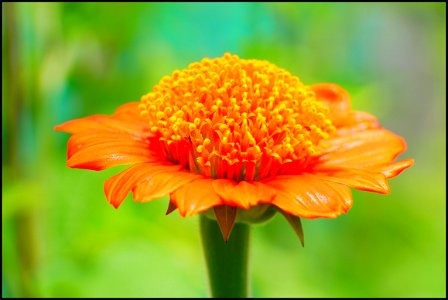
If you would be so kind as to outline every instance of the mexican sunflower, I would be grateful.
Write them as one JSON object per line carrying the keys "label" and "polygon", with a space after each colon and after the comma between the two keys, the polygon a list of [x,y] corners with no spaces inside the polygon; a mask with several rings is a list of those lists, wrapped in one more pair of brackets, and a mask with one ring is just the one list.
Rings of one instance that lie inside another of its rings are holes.
{"label": "mexican sunflower", "polygon": [[225,239],[227,239],[237,216],[269,207],[277,208],[288,218],[334,218],[348,211],[352,205],[351,188],[384,194],[389,193],[388,179],[395,177],[414,163],[412,159],[393,161],[407,148],[404,139],[383,128],[372,114],[351,110],[350,95],[338,85],[329,83],[306,85],[297,77],[267,61],[240,58],[227,53],[223,57],[212,59],[206,58],[162,78],[158,84],[138,102],[127,103],[119,107],[113,115],[95,115],[69,121],[57,126],[55,129],[72,134],[68,142],[68,167],[94,170],[98,171],[119,165],[131,165],[105,182],[104,189],[107,200],[117,209],[131,191],[134,201],[146,202],[170,195],[168,213],[177,208],[181,216],[190,216],[204,212],[214,213]]}

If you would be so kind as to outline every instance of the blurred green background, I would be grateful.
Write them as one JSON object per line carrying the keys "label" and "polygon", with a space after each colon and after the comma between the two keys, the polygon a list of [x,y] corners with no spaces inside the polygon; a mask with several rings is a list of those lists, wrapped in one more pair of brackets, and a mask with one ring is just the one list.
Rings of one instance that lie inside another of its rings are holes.
{"label": "blurred green background", "polygon": [[182,218],[176,213],[166,216],[167,199],[141,205],[128,199],[117,211],[107,203],[103,191],[103,182],[123,167],[100,172],[72,169],[65,167],[67,134],[52,131],[54,126],[64,121],[93,114],[110,114],[122,103],[139,100],[161,77],[204,57],[218,57],[228,50],[244,58],[266,59],[298,75],[304,83],[337,82],[352,94],[353,109],[374,113],[384,126],[408,140],[408,150],[401,158],[415,157],[415,166],[390,182],[392,193],[388,195],[354,192],[354,206],[348,214],[335,219],[303,220],[307,245],[301,249],[298,239],[283,218],[277,216],[271,222],[253,228],[251,255],[253,297],[446,297],[446,291],[446,157],[446,3],[345,4],[341,3],[296,4],[240,3],[221,4],[101,3],[2,3],[2,293],[4,297],[28,296],[65,297],[208,297],[206,272],[198,230],[198,217]]}

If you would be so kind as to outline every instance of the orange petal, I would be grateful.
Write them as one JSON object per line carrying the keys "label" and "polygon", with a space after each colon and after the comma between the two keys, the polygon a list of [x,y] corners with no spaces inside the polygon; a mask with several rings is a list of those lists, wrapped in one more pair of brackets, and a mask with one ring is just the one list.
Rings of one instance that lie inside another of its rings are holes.
{"label": "orange petal", "polygon": [[237,207],[233,206],[225,205],[221,205],[219,206],[215,206],[214,209],[215,215],[222,234],[226,244],[228,240],[236,219],[237,213]]}
{"label": "orange petal", "polygon": [[349,170],[325,170],[325,172],[315,175],[320,179],[342,184],[352,187],[356,189],[360,190],[385,194],[389,193],[390,189],[385,175],[379,172],[378,173],[374,173],[362,170],[351,169]]}
{"label": "orange petal", "polygon": [[71,120],[63,123],[54,127],[56,131],[61,131],[73,134],[84,131],[93,130],[110,131],[109,127],[104,123],[98,122],[97,119],[102,118],[107,118],[107,116],[101,115],[95,115],[87,117]]}
{"label": "orange petal", "polygon": [[380,125],[376,117],[368,113],[360,111],[351,111],[349,115],[345,118],[343,123],[336,127],[336,135],[345,135],[352,134],[357,131],[362,131],[370,129],[380,128]]}
{"label": "orange petal", "polygon": [[139,106],[142,102],[131,102],[124,104],[117,108],[114,114],[114,115],[119,117],[121,119],[130,119],[134,121],[135,122],[140,122],[146,124],[147,124],[147,120],[145,118],[141,117]]}
{"label": "orange petal", "polygon": [[75,119],[56,126],[55,125],[55,130],[74,134],[85,131],[96,131],[119,132],[128,133],[136,137],[144,138],[152,135],[150,132],[149,127],[145,119],[141,117],[138,111],[138,102],[134,102],[132,103],[128,103],[119,107],[113,116],[101,115],[95,115],[83,118]]}
{"label": "orange petal", "polygon": [[202,212],[214,206],[223,204],[223,202],[219,196],[215,192],[212,186],[213,179],[205,178],[201,178],[193,181],[188,184],[182,186],[171,194],[171,200],[178,208],[179,212],[182,216],[191,215]]}
{"label": "orange petal", "polygon": [[319,157],[317,164],[312,168],[316,170],[334,167],[355,168],[364,168],[392,162],[396,157],[406,149],[406,143],[402,138],[384,129],[373,129],[371,130],[361,131],[346,135],[332,138],[325,141],[326,153]]}
{"label": "orange petal", "polygon": [[152,135],[149,130],[149,125],[139,123],[122,120],[115,116],[95,115],[84,118],[76,119],[66,122],[55,127],[55,130],[67,132],[68,133],[75,134],[87,131],[108,132],[118,132],[127,133],[133,136],[140,138],[144,138],[148,137]]}
{"label": "orange petal", "polygon": [[170,172],[181,169],[179,165],[165,165],[154,163],[142,163],[133,166],[121,172],[110,178],[105,182],[104,189],[108,201],[116,208],[121,204],[131,190],[135,188],[139,184],[147,180],[152,176],[159,173]]}
{"label": "orange petal", "polygon": [[73,135],[68,142],[68,155],[67,166],[73,168],[78,168],[94,170],[101,170],[119,165],[145,162],[153,160],[151,153],[149,149],[149,144],[145,141],[139,140],[134,138],[128,134],[118,133],[90,131],[85,131]]}
{"label": "orange petal", "polygon": [[139,184],[133,191],[133,196],[136,201],[145,202],[160,198],[164,196],[168,195],[180,187],[196,179],[201,178],[201,176],[186,171],[178,170],[174,170],[161,173],[156,173],[152,175],[145,181]]}
{"label": "orange petal", "polygon": [[322,102],[330,108],[330,112],[328,116],[331,120],[334,125],[337,126],[340,124],[344,123],[344,121],[349,114],[351,110],[350,96],[343,88],[336,84],[328,83],[320,83],[309,86],[314,91],[316,95],[316,99]]}
{"label": "orange petal", "polygon": [[274,179],[265,181],[264,183],[276,189],[278,195],[273,199],[272,203],[288,214],[300,217],[309,218],[316,218],[321,217],[330,218],[334,218],[341,214],[346,212],[351,208],[352,202],[351,192],[349,188],[343,185],[319,179],[319,178],[310,174],[302,174],[300,175],[291,175],[279,176]]}
{"label": "orange petal", "polygon": [[401,172],[410,167],[414,164],[414,160],[412,159],[405,159],[405,160],[397,162],[381,165],[368,169],[372,172],[379,172],[383,174],[387,179],[392,178],[400,174]]}
{"label": "orange petal", "polygon": [[247,209],[260,203],[270,203],[275,195],[274,191],[270,188],[263,184],[259,182],[252,182],[242,181],[237,183],[232,180],[222,179],[217,179],[212,182],[213,187],[216,193],[223,199],[224,203],[234,206],[236,206]]}

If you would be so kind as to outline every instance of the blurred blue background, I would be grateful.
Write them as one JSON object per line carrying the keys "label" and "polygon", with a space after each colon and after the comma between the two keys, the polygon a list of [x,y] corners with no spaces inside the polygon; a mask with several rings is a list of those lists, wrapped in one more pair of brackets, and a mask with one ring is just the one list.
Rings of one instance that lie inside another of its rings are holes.
{"label": "blurred blue background", "polygon": [[408,150],[402,158],[415,157],[415,166],[390,182],[392,194],[384,195],[354,192],[354,205],[349,213],[333,220],[303,220],[307,245],[303,248],[285,220],[278,216],[268,223],[253,228],[251,255],[253,297],[446,297],[446,291],[446,7],[446,3],[292,3],[280,4],[274,3],[6,3],[2,4],[2,296],[7,297],[208,297],[206,273],[199,236],[197,217],[183,219],[176,213],[165,216],[167,199],[142,205],[129,199],[117,210],[108,204],[103,193],[103,182],[123,167],[97,173],[84,170],[69,169],[65,166],[67,134],[52,131],[55,125],[67,120],[94,114],[109,114],[124,102],[137,101],[163,76],[205,57],[217,57],[228,51],[244,58],[266,59],[300,77],[304,83],[336,82],[351,92],[353,109],[367,111],[377,116],[383,125],[408,140]]}

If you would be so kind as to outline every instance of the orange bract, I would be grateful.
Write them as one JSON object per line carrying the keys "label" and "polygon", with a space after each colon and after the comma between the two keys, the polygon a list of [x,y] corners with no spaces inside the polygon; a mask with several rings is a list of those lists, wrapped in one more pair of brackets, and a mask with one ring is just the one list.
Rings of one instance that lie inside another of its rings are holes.
{"label": "orange bract", "polygon": [[[236,213],[216,208],[223,205],[247,209],[262,204],[274,205],[287,214],[307,218],[328,217],[333,218],[350,209],[352,201],[349,187],[380,193],[389,193],[388,180],[413,164],[411,159],[393,162],[406,148],[404,139],[382,128],[374,116],[363,112],[352,111],[348,93],[336,84],[319,84],[307,86],[288,72],[266,61],[244,60],[235,55],[227,54],[220,58],[203,60],[163,78],[150,93],[143,96],[140,103],[130,103],[120,107],[113,116],[96,115],[67,122],[55,128],[73,134],[68,143],[68,167],[98,170],[122,164],[134,164],[130,168],[110,178],[105,184],[105,194],[110,203],[118,207],[131,190],[135,200],[145,202],[170,194],[171,202],[170,211],[175,204],[182,216],[200,213],[214,207],[218,222],[223,219],[221,211],[236,218]],[[221,228],[228,235],[231,228]]]}

